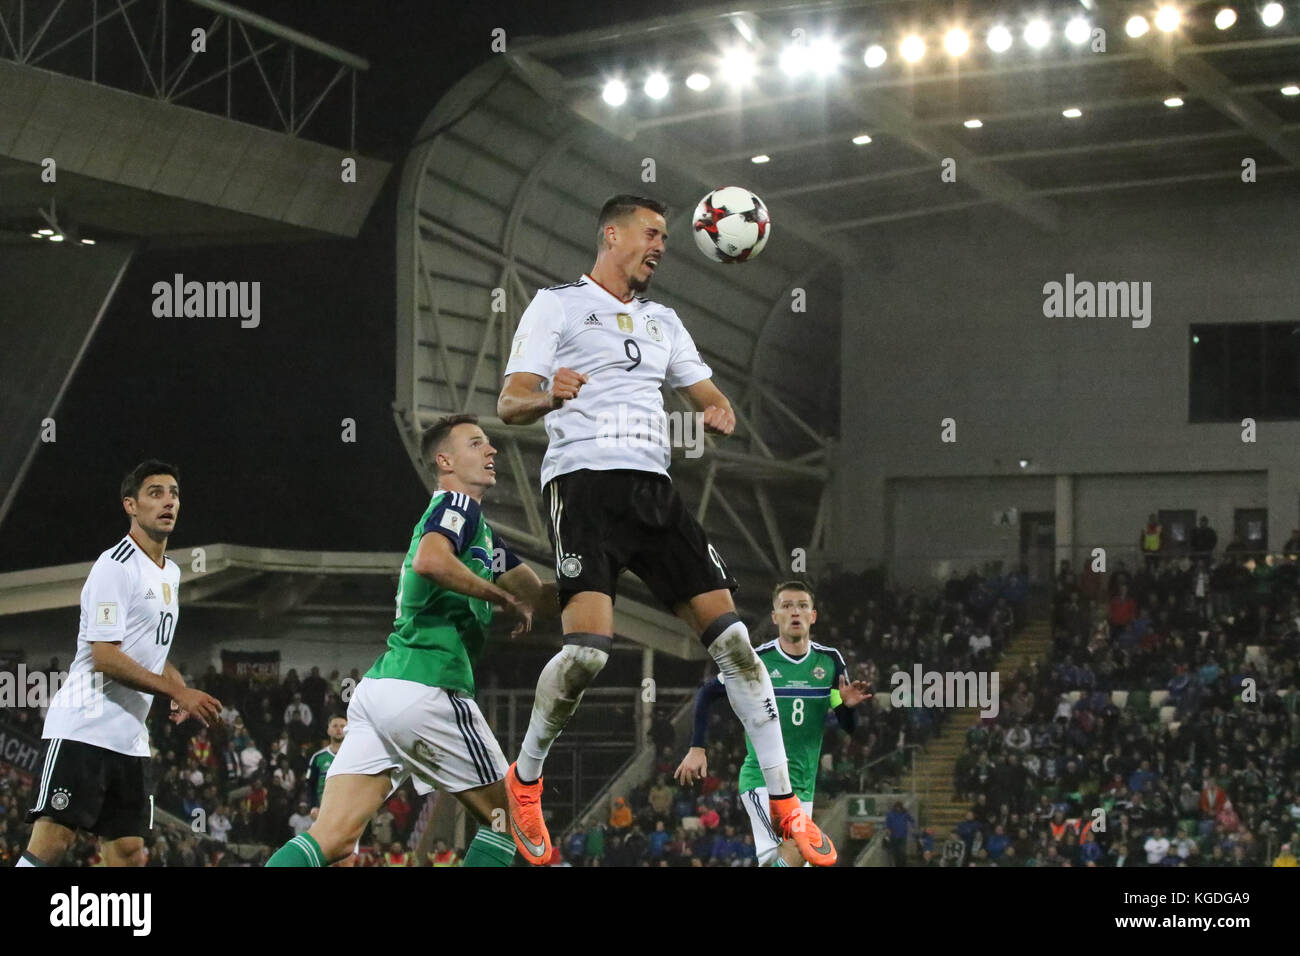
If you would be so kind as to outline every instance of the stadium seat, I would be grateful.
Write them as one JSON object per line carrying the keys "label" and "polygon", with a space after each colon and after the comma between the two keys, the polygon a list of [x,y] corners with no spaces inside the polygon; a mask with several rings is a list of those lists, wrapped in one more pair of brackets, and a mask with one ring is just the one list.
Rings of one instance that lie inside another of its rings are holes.
{"label": "stadium seat", "polygon": [[1176,711],[1176,707],[1170,705],[1159,707],[1159,720],[1162,725],[1171,725],[1173,721]]}
{"label": "stadium seat", "polygon": [[1152,708],[1163,708],[1169,696],[1169,691],[1164,689],[1161,689],[1150,692],[1149,698],[1150,704]]}
{"label": "stadium seat", "polygon": [[1126,708],[1129,696],[1129,692],[1125,690],[1116,690],[1111,692],[1111,701],[1117,708],[1122,709]]}

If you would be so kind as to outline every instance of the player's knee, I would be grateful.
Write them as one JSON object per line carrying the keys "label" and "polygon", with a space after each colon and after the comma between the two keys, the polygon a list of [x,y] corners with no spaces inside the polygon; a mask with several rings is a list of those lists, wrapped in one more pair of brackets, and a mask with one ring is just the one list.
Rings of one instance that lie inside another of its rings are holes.
{"label": "player's knee", "polygon": [[704,646],[711,649],[715,642],[720,642],[717,647],[730,649],[734,646],[738,648],[742,643],[746,648],[750,647],[748,632],[738,614],[733,611],[728,611],[718,615],[703,626],[700,632],[700,639]]}
{"label": "player's knee", "polygon": [[565,635],[565,644],[560,653],[558,675],[561,694],[567,698],[575,697],[586,689],[607,663],[613,639],[605,635],[576,633]]}
{"label": "player's knee", "polygon": [[146,864],[147,858],[143,839],[136,837],[115,839],[112,844],[112,852],[116,859],[117,865],[125,867],[141,867]]}
{"label": "player's knee", "polygon": [[365,823],[347,827],[342,827],[318,820],[307,832],[316,841],[326,861],[333,862],[343,858],[352,853],[364,831]]}

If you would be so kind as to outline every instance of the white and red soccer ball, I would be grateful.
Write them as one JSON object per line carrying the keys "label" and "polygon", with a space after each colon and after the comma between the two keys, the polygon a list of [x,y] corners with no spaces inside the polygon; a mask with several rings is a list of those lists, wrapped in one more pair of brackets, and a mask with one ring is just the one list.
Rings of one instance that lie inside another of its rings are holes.
{"label": "white and red soccer ball", "polygon": [[742,262],[759,255],[771,236],[771,222],[767,207],[760,198],[745,188],[734,186],[725,186],[711,191],[696,206],[692,224],[693,234],[697,245],[704,254],[715,261],[725,263]]}

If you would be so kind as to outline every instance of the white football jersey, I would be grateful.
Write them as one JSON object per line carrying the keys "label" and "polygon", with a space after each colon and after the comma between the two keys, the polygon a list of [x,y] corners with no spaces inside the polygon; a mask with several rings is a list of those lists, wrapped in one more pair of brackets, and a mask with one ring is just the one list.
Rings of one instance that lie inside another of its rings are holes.
{"label": "white football jersey", "polygon": [[543,417],[549,441],[540,474],[543,488],[553,477],[581,469],[630,469],[667,475],[671,458],[670,435],[661,389],[664,384],[680,389],[712,377],[712,371],[702,360],[690,335],[673,309],[640,297],[623,302],[586,274],[575,282],[539,290],[520,320],[505,373],[528,372],[544,377],[547,388],[556,370],[565,366],[590,377],[577,396]]}
{"label": "white football jersey", "polygon": [[145,721],[155,695],[131,688],[102,675],[103,694],[96,692],[91,644],[98,641],[120,642],[120,649],[142,667],[156,674],[162,674],[171,646],[179,611],[180,568],[166,556],[162,568],[153,562],[129,535],[98,557],[81,592],[81,609],[77,651],[66,682],[52,698],[44,726],[43,737],[76,740],[132,756],[150,757],[150,749]]}

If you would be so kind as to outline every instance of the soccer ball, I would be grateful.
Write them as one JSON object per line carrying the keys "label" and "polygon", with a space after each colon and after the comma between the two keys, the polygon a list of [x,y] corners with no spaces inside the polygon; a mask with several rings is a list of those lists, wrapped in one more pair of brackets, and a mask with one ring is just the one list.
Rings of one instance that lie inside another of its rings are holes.
{"label": "soccer ball", "polygon": [[697,246],[709,258],[722,263],[742,262],[757,256],[765,246],[771,234],[771,224],[767,207],[760,198],[745,188],[734,186],[725,186],[712,191],[701,200],[695,209],[692,227]]}

